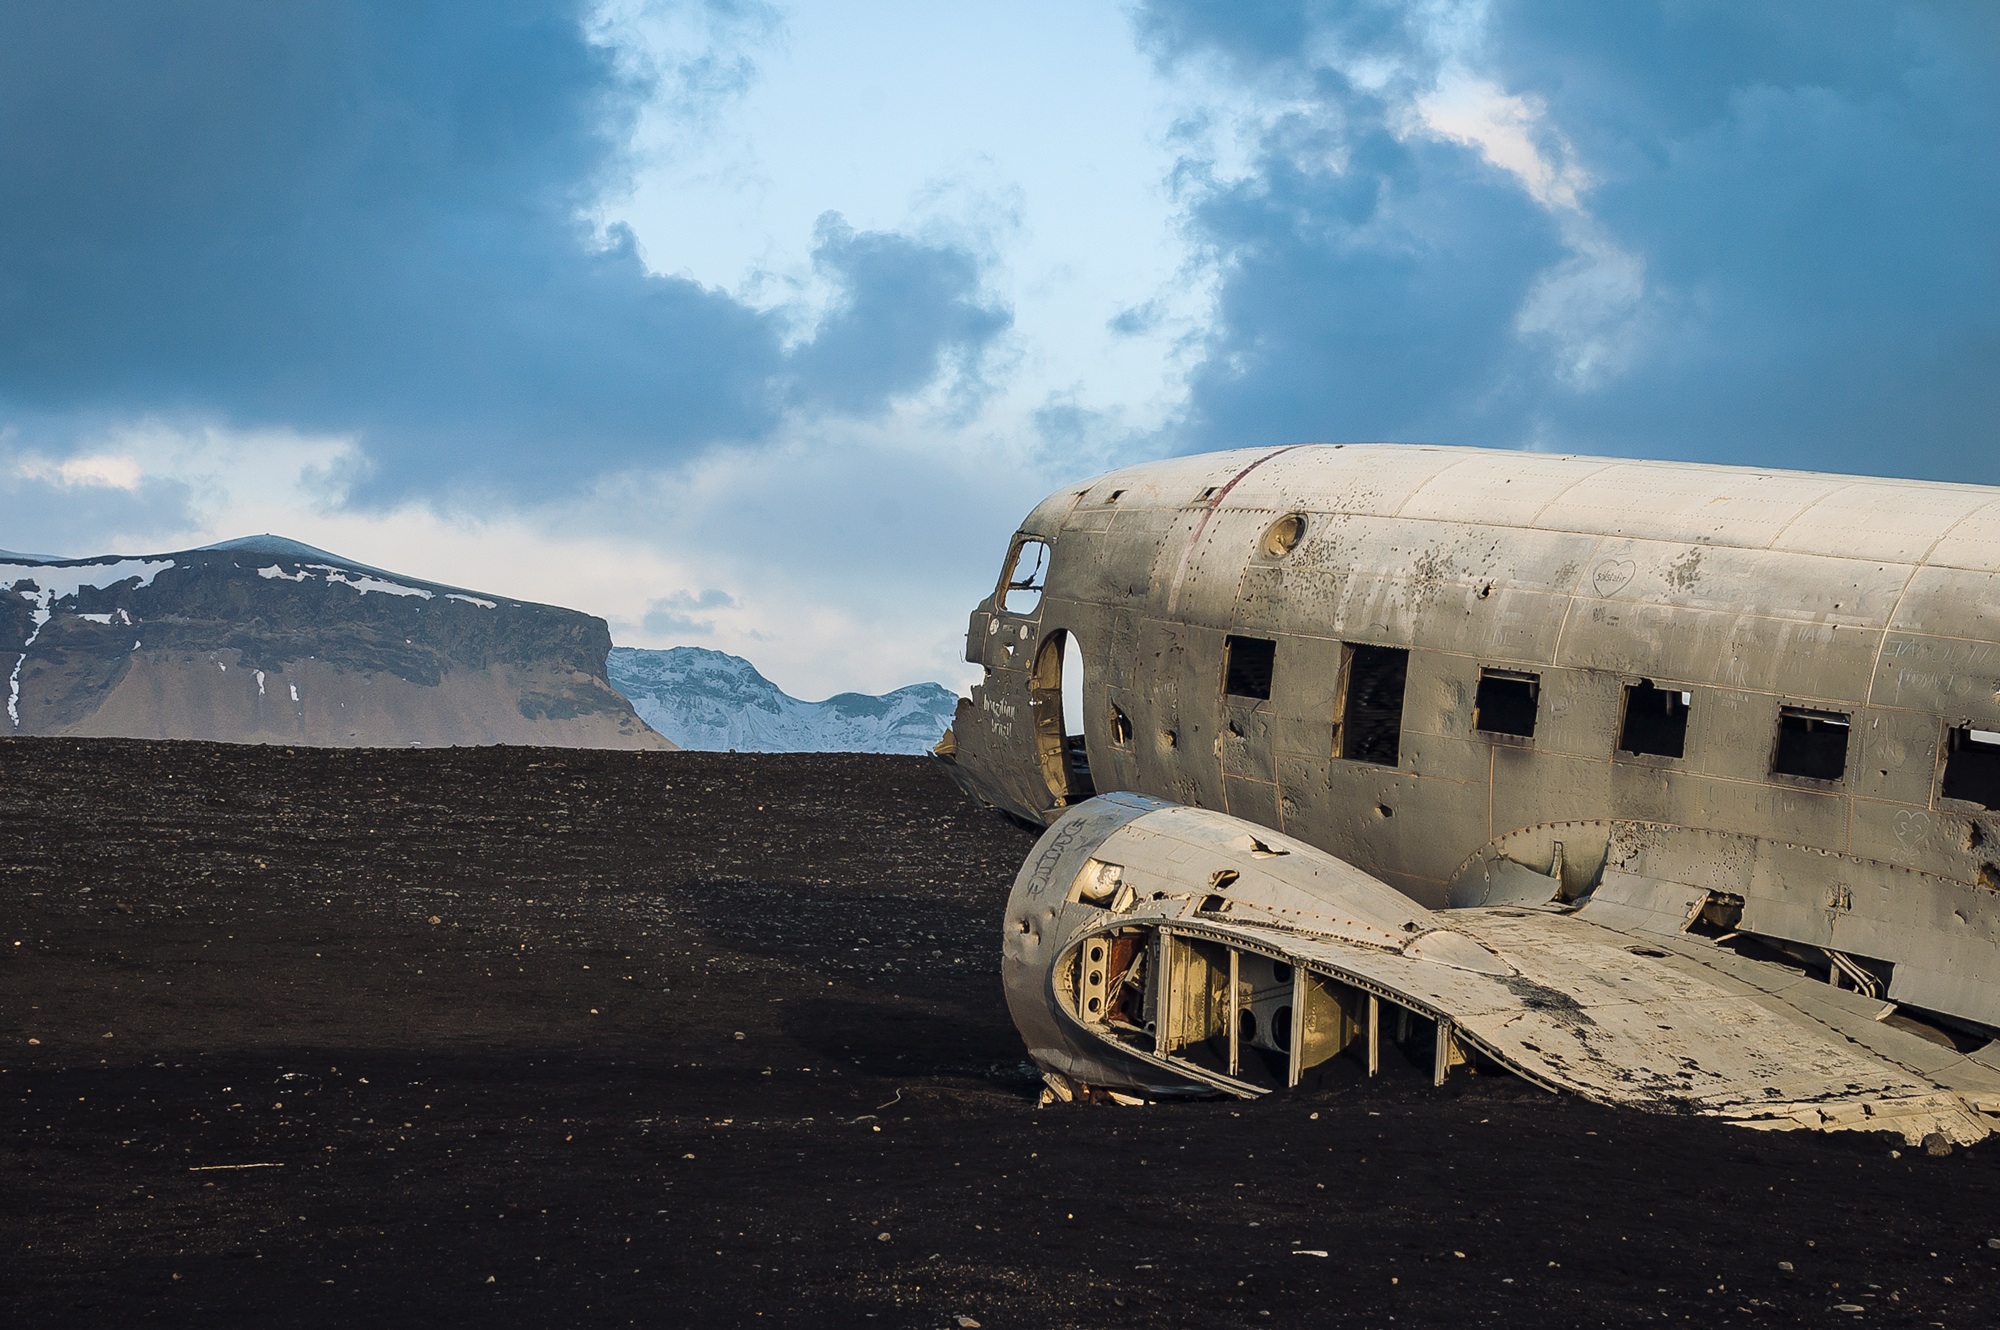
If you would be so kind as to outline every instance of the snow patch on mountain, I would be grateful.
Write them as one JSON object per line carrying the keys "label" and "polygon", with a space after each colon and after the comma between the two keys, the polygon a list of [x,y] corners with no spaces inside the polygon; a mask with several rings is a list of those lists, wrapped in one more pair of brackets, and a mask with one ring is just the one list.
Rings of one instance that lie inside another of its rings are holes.
{"label": "snow patch on mountain", "polygon": [[[24,595],[39,596],[44,608],[77,595],[81,590],[111,588],[129,580],[136,587],[148,587],[160,572],[177,566],[172,558],[140,559],[113,556],[95,560],[72,560],[54,564],[30,562],[0,562],[0,588],[22,591]],[[30,582],[38,589],[34,594],[21,589]]]}
{"label": "snow patch on mountain", "polygon": [[20,723],[21,673],[28,659],[28,653],[53,615],[58,602],[75,598],[82,590],[108,588],[129,581],[136,588],[148,587],[161,571],[175,567],[174,560],[136,560],[113,558],[90,561],[68,561],[61,566],[36,563],[0,563],[0,587],[20,594],[31,606],[31,627],[9,674],[6,708],[10,726],[18,730]]}
{"label": "snow patch on mountain", "polygon": [[608,658],[608,679],[649,725],[683,748],[702,751],[927,753],[951,722],[958,697],[936,683],[919,683],[876,696],[845,692],[816,703],[791,697],[759,673],[749,661],[714,650],[687,646],[658,651],[614,646]]}

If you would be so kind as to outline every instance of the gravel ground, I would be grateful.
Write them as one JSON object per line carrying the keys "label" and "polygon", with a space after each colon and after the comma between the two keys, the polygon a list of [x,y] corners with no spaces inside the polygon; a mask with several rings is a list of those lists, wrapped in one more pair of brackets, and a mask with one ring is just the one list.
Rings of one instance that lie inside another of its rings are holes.
{"label": "gravel ground", "polygon": [[489,750],[368,751],[20,738],[0,741],[0,1304],[13,1325],[911,1326],[1634,1325],[1658,1323],[1989,1327],[1999,1322],[2000,1147],[1929,1157],[1886,1138],[1766,1133],[1602,1109],[1497,1078],[1465,1077],[1437,1092],[1414,1070],[1246,1104],[1043,1109],[997,988],[998,911],[1033,835],[969,805],[921,758]]}

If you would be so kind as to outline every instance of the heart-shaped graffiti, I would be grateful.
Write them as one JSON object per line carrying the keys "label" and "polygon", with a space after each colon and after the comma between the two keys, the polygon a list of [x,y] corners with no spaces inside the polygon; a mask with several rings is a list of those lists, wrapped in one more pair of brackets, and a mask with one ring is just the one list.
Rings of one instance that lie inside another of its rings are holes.
{"label": "heart-shaped graffiti", "polygon": [[1601,597],[1610,597],[1625,587],[1636,574],[1636,563],[1630,559],[1611,559],[1598,565],[1592,576],[1592,583],[1597,595]]}

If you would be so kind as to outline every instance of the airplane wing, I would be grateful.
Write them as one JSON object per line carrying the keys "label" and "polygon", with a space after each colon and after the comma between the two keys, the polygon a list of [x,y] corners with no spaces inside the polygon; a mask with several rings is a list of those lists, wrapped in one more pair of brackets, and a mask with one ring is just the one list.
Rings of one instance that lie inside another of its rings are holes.
{"label": "airplane wing", "polygon": [[1558,902],[1551,878],[1502,871],[1505,902],[1430,911],[1353,866],[1306,844],[1223,814],[1126,794],[1082,803],[1053,824],[1022,871],[1008,905],[1005,971],[1009,1003],[1035,1058],[1059,1094],[1260,1094],[1289,1086],[1342,1056],[1377,1072],[1387,1061],[1424,1061],[1438,1084],[1460,1067],[1506,1070],[1552,1090],[1639,1109],[1706,1114],[1751,1127],[1892,1130],[1914,1144],[1934,1134],[1968,1145],[2000,1127],[2000,1043],[1969,1049],[1863,989],[1835,987],[1781,956],[1739,952],[1728,937],[1692,933],[1707,893],[1629,873],[1609,872],[1584,902]]}

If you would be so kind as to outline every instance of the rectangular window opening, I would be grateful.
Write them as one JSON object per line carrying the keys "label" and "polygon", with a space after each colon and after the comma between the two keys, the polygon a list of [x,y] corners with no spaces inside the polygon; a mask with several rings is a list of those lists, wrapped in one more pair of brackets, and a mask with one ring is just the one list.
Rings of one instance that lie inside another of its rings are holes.
{"label": "rectangular window opening", "polygon": [[1650,755],[1679,759],[1684,757],[1691,694],[1674,688],[1659,688],[1651,680],[1643,680],[1624,689],[1624,714],[1618,746],[1620,751],[1637,755]]}
{"label": "rectangular window opening", "polygon": [[1947,758],[1940,792],[1943,797],[1975,803],[1989,810],[2000,809],[2000,733],[1957,726],[1948,733]]}
{"label": "rectangular window opening", "polygon": [[1535,731],[1539,696],[1539,676],[1534,673],[1481,669],[1474,702],[1473,725],[1476,730],[1488,733],[1520,737],[1532,737]]}
{"label": "rectangular window opening", "polygon": [[1406,649],[1350,644],[1339,740],[1340,758],[1389,766],[1400,764],[1400,733],[1409,653]]}
{"label": "rectangular window opening", "polygon": [[1229,635],[1225,641],[1225,674],[1224,691],[1227,696],[1258,700],[1269,700],[1272,691],[1275,657],[1275,640]]}
{"label": "rectangular window opening", "polygon": [[1032,614],[1038,609],[1045,585],[1049,566],[1049,546],[1044,540],[1029,538],[1021,541],[1010,564],[1003,588],[1003,609],[1010,614]]}
{"label": "rectangular window opening", "polygon": [[1843,778],[1850,730],[1850,717],[1845,714],[1794,707],[1782,707],[1772,763],[1773,773],[1835,782]]}

